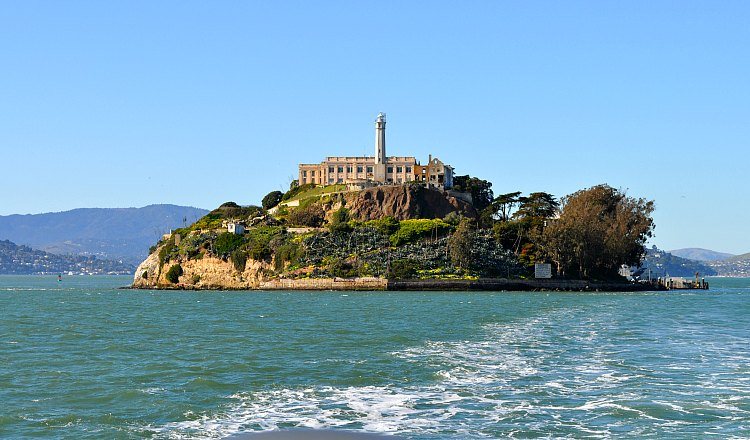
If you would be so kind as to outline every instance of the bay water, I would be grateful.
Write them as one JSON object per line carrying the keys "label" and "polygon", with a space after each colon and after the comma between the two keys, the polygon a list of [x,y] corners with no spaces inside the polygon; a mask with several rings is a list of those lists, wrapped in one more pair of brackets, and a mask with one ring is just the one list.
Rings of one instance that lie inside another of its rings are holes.
{"label": "bay water", "polygon": [[0,277],[0,438],[224,438],[238,433],[293,428],[329,429],[392,434],[405,439],[499,438],[750,438],[750,279],[710,279],[711,290],[640,293],[450,292],[216,292],[122,290],[130,277],[87,277],[5,276]]}

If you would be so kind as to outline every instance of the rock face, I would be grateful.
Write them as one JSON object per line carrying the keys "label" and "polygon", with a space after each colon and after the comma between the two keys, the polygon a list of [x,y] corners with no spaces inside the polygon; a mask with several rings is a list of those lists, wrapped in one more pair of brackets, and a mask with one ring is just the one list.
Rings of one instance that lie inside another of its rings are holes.
{"label": "rock face", "polygon": [[[248,259],[244,271],[238,272],[231,262],[208,256],[200,259],[181,259],[177,261],[168,261],[159,269],[158,249],[140,264],[135,274],[132,287],[139,288],[160,288],[215,289],[257,289],[268,279],[263,275],[271,269],[271,264],[265,262]],[[178,283],[174,284],[167,280],[166,275],[169,268],[178,263],[183,271]]]}
{"label": "rock face", "polygon": [[474,218],[478,215],[472,205],[464,201],[440,191],[419,186],[400,185],[398,186],[382,186],[363,190],[359,192],[346,194],[344,196],[351,218],[361,221],[378,219],[387,216],[391,216],[398,220],[403,220],[419,218],[442,218],[453,211],[468,217]]}

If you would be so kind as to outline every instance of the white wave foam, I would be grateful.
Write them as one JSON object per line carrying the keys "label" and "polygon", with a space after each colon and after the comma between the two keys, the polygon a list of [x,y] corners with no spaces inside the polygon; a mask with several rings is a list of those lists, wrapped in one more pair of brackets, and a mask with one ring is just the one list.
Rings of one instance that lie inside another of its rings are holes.
{"label": "white wave foam", "polygon": [[[591,329],[607,323],[607,319],[589,320],[564,335],[556,334],[556,327],[575,318],[570,308],[563,311],[502,324],[484,325],[476,339],[453,341],[427,341],[420,345],[390,353],[397,359],[435,369],[432,380],[414,387],[401,384],[386,386],[288,388],[230,395],[235,402],[214,413],[186,416],[187,420],[151,429],[170,438],[220,438],[239,432],[299,427],[351,429],[382,433],[430,435],[442,434],[457,438],[539,435],[605,438],[612,435],[611,428],[640,419],[649,420],[649,424],[635,427],[631,435],[662,433],[687,423],[678,417],[669,419],[647,409],[649,403],[665,406],[678,414],[694,414],[693,408],[665,399],[645,400],[641,389],[633,389],[631,384],[652,379],[653,371],[623,364],[606,339],[606,332]],[[744,415],[740,399],[701,402],[702,406]],[[694,396],[696,390],[671,387],[669,393],[673,396]],[[601,417],[610,417],[617,420],[612,426],[601,426]],[[645,407],[633,402],[646,402]]]}

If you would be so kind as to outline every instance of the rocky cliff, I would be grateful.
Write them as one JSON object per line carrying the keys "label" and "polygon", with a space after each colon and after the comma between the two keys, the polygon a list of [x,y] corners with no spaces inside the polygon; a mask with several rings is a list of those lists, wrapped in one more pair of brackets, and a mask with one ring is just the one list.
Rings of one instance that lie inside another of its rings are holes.
{"label": "rocky cliff", "polygon": [[[165,262],[160,268],[159,259],[159,249],[158,249],[140,264],[135,273],[133,287],[138,288],[177,288],[200,289],[257,289],[261,287],[261,283],[269,280],[263,275],[270,270],[270,264],[262,261],[247,260],[244,270],[240,271],[236,270],[232,262],[209,256],[197,259],[182,258]],[[166,275],[170,267],[179,263],[182,270],[178,283],[173,283],[168,280]]]}
{"label": "rocky cliff", "polygon": [[429,219],[442,218],[452,212],[456,212],[466,217],[476,218],[477,213],[471,204],[447,193],[414,185],[401,185],[397,186],[383,186],[367,189],[357,192],[348,193],[344,195],[345,204],[352,218],[361,221],[373,220],[389,216],[393,217],[398,220],[425,218]]}

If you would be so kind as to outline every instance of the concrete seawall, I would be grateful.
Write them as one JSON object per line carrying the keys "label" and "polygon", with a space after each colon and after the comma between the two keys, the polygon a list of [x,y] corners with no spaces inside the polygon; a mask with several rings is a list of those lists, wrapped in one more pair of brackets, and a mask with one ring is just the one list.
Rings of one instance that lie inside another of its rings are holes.
{"label": "concrete seawall", "polygon": [[626,291],[641,291],[658,290],[655,286],[636,284],[612,282],[591,282],[583,280],[562,280],[548,279],[518,280],[501,278],[495,279],[486,278],[475,280],[388,280],[387,290],[398,291],[417,291],[432,290],[439,291],[443,290],[452,291],[462,290],[489,291],[615,291],[619,292]]}
{"label": "concrete seawall", "polygon": [[406,291],[620,291],[640,291],[659,290],[656,286],[613,282],[591,282],[583,280],[548,280],[542,279],[520,280],[500,278],[469,280],[426,279],[403,280],[389,280],[381,278],[366,277],[358,278],[280,279],[261,282],[257,290],[329,290]]}

